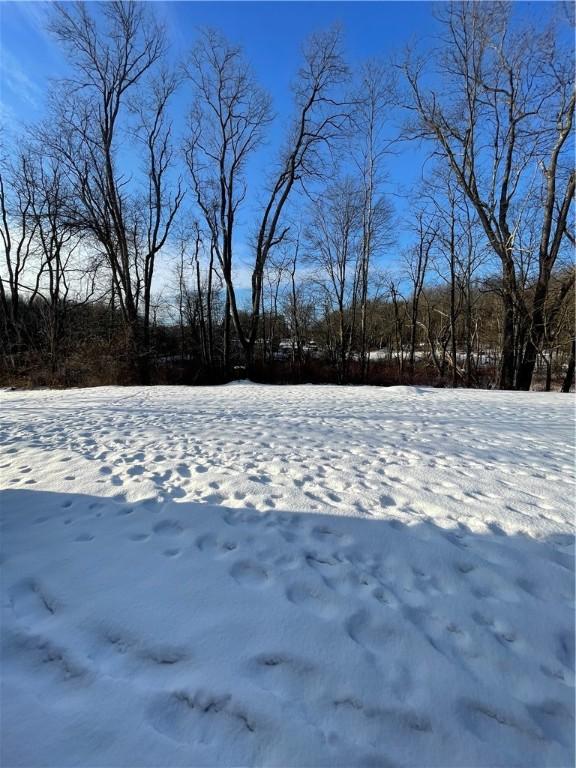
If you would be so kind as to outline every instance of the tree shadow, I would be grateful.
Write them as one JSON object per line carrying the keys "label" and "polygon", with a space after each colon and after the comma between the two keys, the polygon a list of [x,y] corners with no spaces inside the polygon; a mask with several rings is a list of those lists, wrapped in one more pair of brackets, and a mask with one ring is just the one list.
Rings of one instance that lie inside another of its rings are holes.
{"label": "tree shadow", "polygon": [[570,765],[574,759],[574,536],[564,532],[536,538],[508,533],[495,523],[478,532],[461,523],[449,529],[421,520],[410,526],[397,519],[241,509],[207,504],[149,499],[133,503],[117,498],[26,490],[0,492],[3,612],[2,657],[4,663],[2,761],[6,765],[147,765],[415,765],[448,766]]}

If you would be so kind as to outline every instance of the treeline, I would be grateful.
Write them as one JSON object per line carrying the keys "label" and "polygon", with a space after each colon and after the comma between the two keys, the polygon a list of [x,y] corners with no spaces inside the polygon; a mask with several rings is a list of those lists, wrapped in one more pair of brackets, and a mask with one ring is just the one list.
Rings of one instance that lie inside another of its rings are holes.
{"label": "treeline", "polygon": [[[574,84],[571,35],[564,19],[552,15],[546,29],[534,29],[501,3],[442,4],[437,12],[439,43],[433,50],[408,52],[391,63],[369,60],[351,72],[343,54],[340,30],[333,28],[308,40],[293,86],[293,113],[275,157],[265,145],[274,119],[270,97],[257,82],[241,50],[212,29],[201,32],[185,61],[171,65],[163,30],[143,3],[56,5],[51,30],[68,55],[71,76],[54,86],[45,118],[4,151],[0,181],[0,236],[4,250],[0,276],[0,384],[77,386],[110,383],[209,383],[246,375],[265,381],[325,381],[364,383],[428,383],[455,386],[569,390],[574,378],[573,151]],[[407,190],[389,174],[390,155],[429,147],[418,188]],[[176,92],[188,95],[187,119],[172,109]],[[393,201],[399,189],[408,200],[404,214]]]}
{"label": "treeline", "polygon": [[[378,275],[378,290],[363,304],[358,277],[359,263],[348,263],[349,275],[342,287],[334,284],[332,273],[318,269],[298,278],[294,262],[301,244],[284,249],[284,257],[265,270],[261,309],[261,330],[255,346],[253,375],[263,381],[317,381],[388,384],[422,383],[451,386],[494,387],[497,380],[501,356],[500,347],[502,333],[501,280],[490,276],[478,277],[469,270],[453,269],[453,280],[445,280],[439,252],[418,248],[408,253],[404,273],[398,281],[385,272]],[[179,301],[171,310],[179,329],[179,342],[172,352],[175,360],[200,362],[202,370],[212,369],[224,360],[223,324],[225,291],[212,288],[209,299],[208,281],[194,260],[187,270],[185,265],[178,269]],[[574,374],[573,345],[574,293],[565,287],[572,282],[570,268],[552,275],[545,312],[546,332],[535,368],[534,387],[549,390],[554,386],[568,391]],[[232,365],[243,372],[246,362],[238,339],[232,338]],[[249,328],[249,314],[240,312],[239,322]],[[532,298],[526,289],[526,302]]]}

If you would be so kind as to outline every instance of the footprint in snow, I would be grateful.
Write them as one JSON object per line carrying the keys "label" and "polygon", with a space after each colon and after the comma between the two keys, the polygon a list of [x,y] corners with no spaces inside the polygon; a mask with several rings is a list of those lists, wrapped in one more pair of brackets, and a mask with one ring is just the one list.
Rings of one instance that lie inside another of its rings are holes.
{"label": "footprint in snow", "polygon": [[132,541],[139,542],[148,540],[150,538],[149,534],[145,533],[137,533],[129,535],[129,539]]}
{"label": "footprint in snow", "polygon": [[174,520],[165,520],[154,525],[153,529],[154,533],[164,536],[170,536],[179,535],[183,533],[183,529],[179,522]]}
{"label": "footprint in snow", "polygon": [[218,505],[222,503],[225,499],[224,495],[217,493],[212,493],[214,494],[209,494],[202,497],[202,500],[204,503]]}
{"label": "footprint in snow", "polygon": [[303,582],[296,582],[288,586],[285,593],[287,600],[291,603],[306,610],[314,615],[326,618],[332,618],[337,614],[338,608],[330,594],[322,587],[319,585],[301,581]]}
{"label": "footprint in snow", "polygon": [[256,721],[232,700],[232,696],[227,694],[223,695],[202,691],[191,692],[179,690],[159,694],[149,711],[150,723],[155,730],[180,744],[187,743],[220,744],[253,738],[256,727]]}
{"label": "footprint in snow", "polygon": [[75,538],[75,541],[80,542],[88,542],[93,540],[95,536],[91,534],[86,532],[79,535]]}
{"label": "footprint in snow", "polygon": [[247,674],[258,687],[266,691],[270,691],[286,700],[296,700],[301,701],[309,689],[317,684],[317,670],[314,664],[305,659],[301,659],[282,652],[278,653],[261,653],[248,661],[246,668]]}
{"label": "footprint in snow", "polygon": [[37,619],[44,619],[56,613],[57,607],[57,603],[47,592],[43,585],[37,580],[33,578],[25,578],[14,585],[9,591],[10,604],[17,617],[23,617],[27,616]]}
{"label": "footprint in snow", "polygon": [[392,640],[397,636],[397,632],[393,627],[380,622],[375,622],[370,614],[365,610],[360,610],[351,616],[345,623],[345,630],[349,637],[357,644],[371,651],[381,652],[386,644]]}
{"label": "footprint in snow", "polygon": [[177,548],[171,548],[173,549],[168,549],[164,550],[163,555],[167,557],[173,558],[178,556],[180,554],[180,550]]}
{"label": "footprint in snow", "polygon": [[77,683],[83,686],[90,680],[91,674],[81,663],[71,656],[69,650],[54,644],[51,640],[36,634],[28,634],[24,635],[16,635],[9,638],[6,643],[5,653],[8,657],[12,656],[15,663],[20,663],[24,660],[27,665],[28,669],[32,668],[35,678],[40,678],[51,685],[56,684],[72,685]]}
{"label": "footprint in snow", "polygon": [[267,571],[256,562],[247,560],[237,562],[233,565],[229,572],[231,576],[238,584],[250,586],[260,586],[266,583],[269,579]]}
{"label": "footprint in snow", "polygon": [[215,534],[209,533],[199,537],[196,541],[196,545],[199,550],[203,552],[208,552],[214,555],[225,555],[237,549],[237,545],[236,542],[229,540],[220,540]]}
{"label": "footprint in snow", "polygon": [[312,528],[310,532],[310,536],[318,541],[330,543],[338,541],[340,543],[344,543],[350,540],[350,537],[346,534],[341,533],[330,528],[324,525],[317,525]]}

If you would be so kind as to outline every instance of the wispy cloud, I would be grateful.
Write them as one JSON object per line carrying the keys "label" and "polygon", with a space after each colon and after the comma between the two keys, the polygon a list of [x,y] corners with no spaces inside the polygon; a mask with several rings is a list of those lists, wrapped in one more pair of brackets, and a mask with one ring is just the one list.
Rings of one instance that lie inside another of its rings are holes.
{"label": "wispy cloud", "polygon": [[2,89],[7,88],[13,96],[32,107],[37,108],[39,104],[42,90],[27,74],[16,57],[3,45],[0,50],[0,82]]}
{"label": "wispy cloud", "polygon": [[22,20],[22,23],[44,39],[49,44],[53,43],[52,37],[48,31],[48,24],[52,2],[19,2],[15,4],[15,10]]}
{"label": "wispy cloud", "polygon": [[7,144],[9,139],[11,141],[16,138],[20,131],[22,126],[18,120],[14,110],[0,99],[0,147],[3,143]]}

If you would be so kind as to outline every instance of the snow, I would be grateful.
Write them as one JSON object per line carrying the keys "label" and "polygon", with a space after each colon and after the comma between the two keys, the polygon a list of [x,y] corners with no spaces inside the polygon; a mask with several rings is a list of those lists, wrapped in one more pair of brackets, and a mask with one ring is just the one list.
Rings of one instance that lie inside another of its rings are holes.
{"label": "snow", "polygon": [[422,388],[267,387],[244,383],[218,388],[158,387],[0,393],[2,557],[2,766],[467,766],[568,766],[574,763],[574,676],[573,397],[556,394],[437,390]]}

